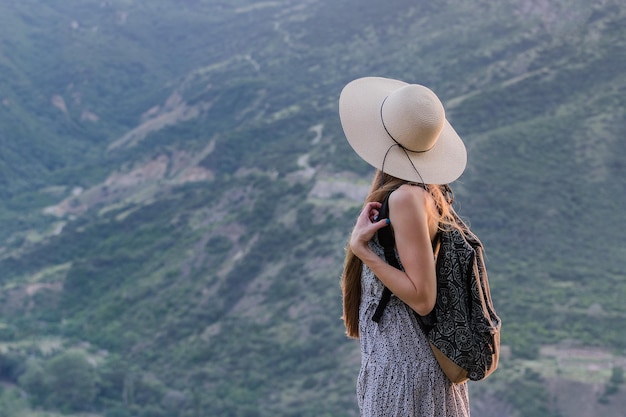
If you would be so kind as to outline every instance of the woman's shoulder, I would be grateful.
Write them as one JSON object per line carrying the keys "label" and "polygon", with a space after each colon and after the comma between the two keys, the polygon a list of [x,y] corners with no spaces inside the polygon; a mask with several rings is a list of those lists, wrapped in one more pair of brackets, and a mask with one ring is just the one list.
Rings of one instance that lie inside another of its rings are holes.
{"label": "woman's shoulder", "polygon": [[392,224],[397,221],[414,231],[416,225],[424,220],[428,226],[428,232],[431,242],[437,233],[438,225],[440,220],[438,214],[435,202],[429,191],[418,185],[404,184],[389,195],[389,213]]}
{"label": "woman's shoulder", "polygon": [[395,190],[389,195],[389,199],[390,205],[407,206],[411,206],[416,205],[421,206],[425,206],[425,198],[430,194],[420,186],[415,184],[403,184]]}
{"label": "woman's shoulder", "polygon": [[429,212],[428,208],[430,196],[429,192],[416,185],[404,184],[389,195],[389,209],[390,215],[393,214],[402,216],[404,215],[412,217],[417,214],[421,218],[420,212],[427,216]]}

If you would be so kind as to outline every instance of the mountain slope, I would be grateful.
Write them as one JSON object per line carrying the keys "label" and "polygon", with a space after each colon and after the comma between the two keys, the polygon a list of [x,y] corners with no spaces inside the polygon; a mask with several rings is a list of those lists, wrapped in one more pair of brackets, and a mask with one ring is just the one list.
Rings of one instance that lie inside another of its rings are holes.
{"label": "mountain slope", "polygon": [[[357,345],[343,336],[338,283],[344,244],[367,189],[371,171],[348,147],[337,120],[337,96],[344,83],[359,76],[382,75],[430,85],[443,99],[450,120],[469,146],[469,168],[455,187],[459,209],[486,244],[494,300],[504,321],[502,370],[484,384],[472,386],[478,415],[557,415],[568,382],[604,384],[625,365],[619,356],[611,356],[580,381],[576,368],[555,357],[548,345],[602,347],[623,353],[626,341],[619,329],[625,316],[624,237],[615,225],[623,223],[624,189],[624,104],[626,48],[623,25],[626,11],[619,2],[446,2],[437,7],[424,2],[324,1],[226,2],[162,0],[143,5],[126,2],[31,2],[1,6],[4,36],[1,65],[13,81],[0,84],[0,132],[7,197],[2,207],[3,241],[0,253],[2,379],[29,393],[29,401],[14,406],[93,412],[107,416],[294,415],[357,415],[353,391],[359,359]],[[73,381],[97,387],[79,399],[60,395],[61,359],[70,364],[66,369],[84,369],[81,357],[96,367]],[[618,415],[607,393],[603,415]]]}

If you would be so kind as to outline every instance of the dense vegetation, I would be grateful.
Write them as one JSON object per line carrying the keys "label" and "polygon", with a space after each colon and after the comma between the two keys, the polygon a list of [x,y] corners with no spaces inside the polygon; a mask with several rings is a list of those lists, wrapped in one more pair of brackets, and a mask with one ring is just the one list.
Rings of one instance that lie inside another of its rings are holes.
{"label": "dense vegetation", "polygon": [[[357,416],[353,388],[359,361],[357,344],[344,338],[338,284],[345,242],[372,172],[352,153],[342,136],[335,105],[341,87],[356,76],[381,75],[429,85],[442,97],[451,123],[467,142],[470,167],[455,187],[459,210],[486,244],[492,293],[504,322],[502,371],[472,389],[477,415],[558,416],[559,404],[545,389],[549,381],[569,378],[569,368],[543,367],[541,349],[549,345],[603,348],[622,356],[626,350],[624,266],[626,239],[619,226],[624,223],[626,96],[626,7],[617,0],[599,2],[511,0],[470,2],[285,0],[272,2],[197,0],[25,1],[0,3],[0,381],[0,417],[90,413],[106,417],[147,416]],[[605,388],[596,405],[612,416],[623,388],[623,364],[616,358],[599,377]]]}

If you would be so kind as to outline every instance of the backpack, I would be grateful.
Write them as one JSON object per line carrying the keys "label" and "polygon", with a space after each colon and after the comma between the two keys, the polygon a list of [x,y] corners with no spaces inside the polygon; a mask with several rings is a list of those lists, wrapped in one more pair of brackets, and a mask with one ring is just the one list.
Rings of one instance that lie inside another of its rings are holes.
{"label": "backpack", "polygon": [[[460,383],[469,379],[475,381],[482,380],[491,374],[497,367],[499,359],[501,322],[495,311],[491,298],[481,242],[455,214],[456,220],[461,230],[454,228],[439,232],[433,248],[436,258],[437,294],[435,308],[426,316],[415,315],[430,344],[435,357],[447,377],[454,383]],[[378,240],[383,247],[387,263],[401,270],[395,251],[395,241],[391,227],[384,227],[378,231]],[[372,319],[378,323],[391,296],[391,292],[386,286]],[[388,218],[388,195],[380,210],[379,218]]]}

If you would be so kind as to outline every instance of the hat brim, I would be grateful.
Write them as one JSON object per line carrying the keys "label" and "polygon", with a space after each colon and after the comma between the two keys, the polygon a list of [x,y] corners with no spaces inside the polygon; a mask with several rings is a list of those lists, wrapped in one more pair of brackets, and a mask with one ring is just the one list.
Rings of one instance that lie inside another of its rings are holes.
{"label": "hat brim", "polygon": [[340,120],[346,137],[350,145],[361,158],[374,167],[392,176],[409,181],[430,184],[448,184],[459,178],[464,171],[467,161],[467,152],[464,144],[459,136],[446,119],[443,128],[437,141],[430,150],[420,153],[405,151],[395,143],[384,128],[380,112],[383,100],[392,92],[408,84],[398,80],[379,77],[365,77],[353,81],[346,85],[340,94],[339,105]]}

